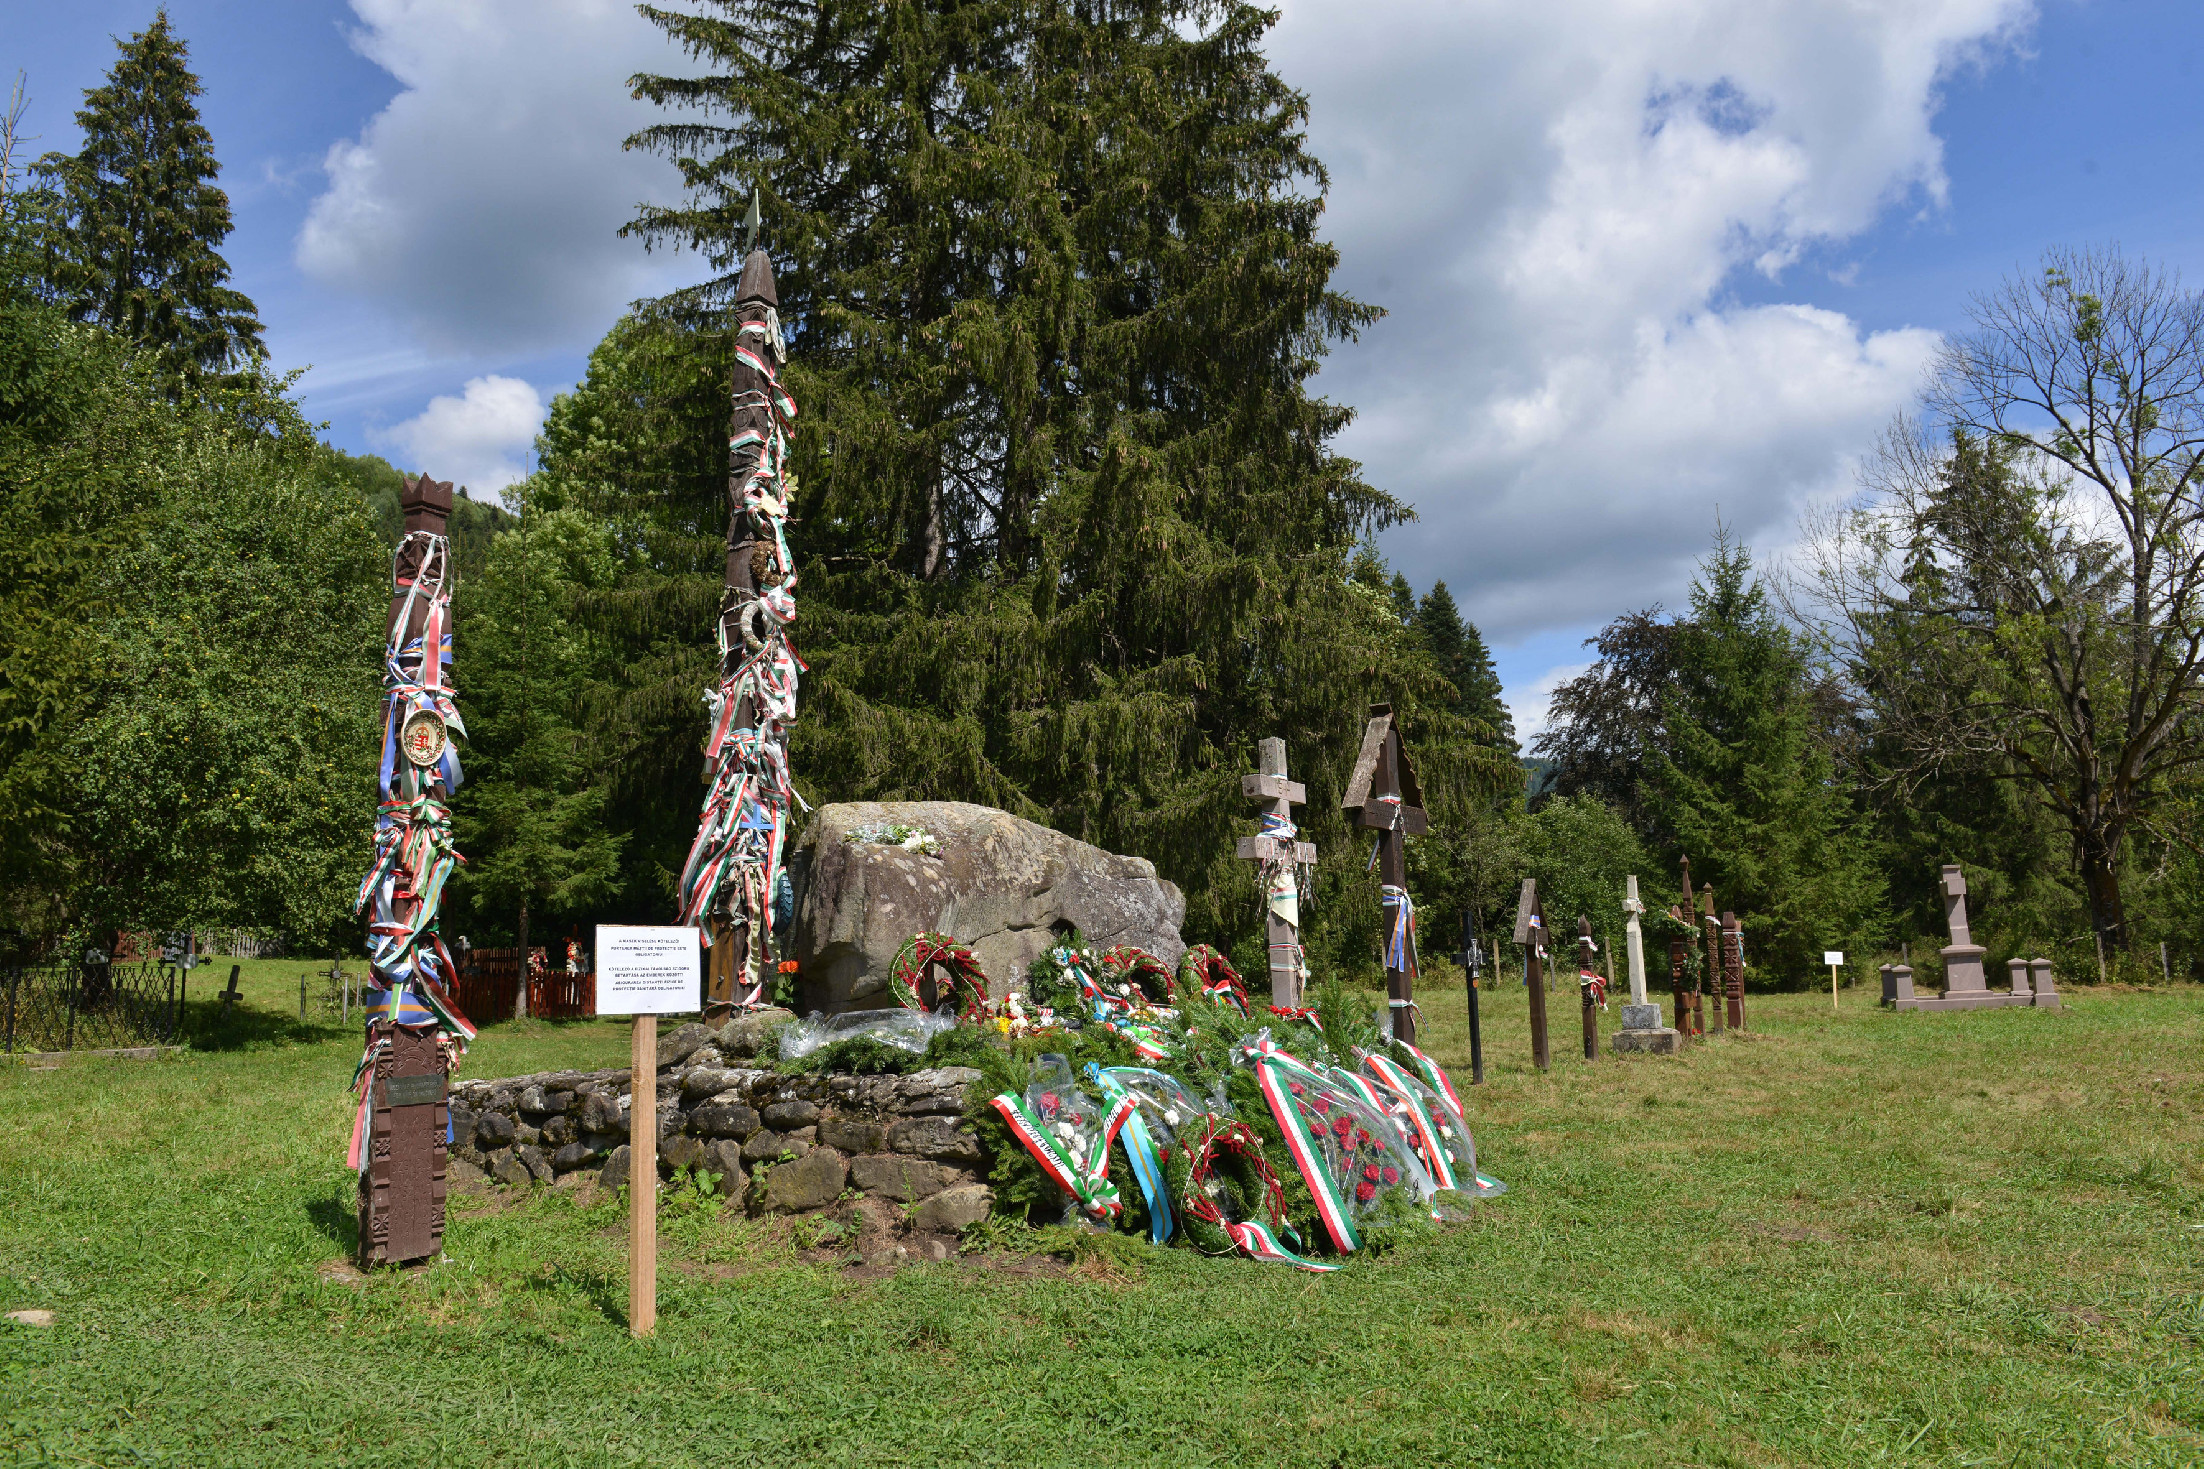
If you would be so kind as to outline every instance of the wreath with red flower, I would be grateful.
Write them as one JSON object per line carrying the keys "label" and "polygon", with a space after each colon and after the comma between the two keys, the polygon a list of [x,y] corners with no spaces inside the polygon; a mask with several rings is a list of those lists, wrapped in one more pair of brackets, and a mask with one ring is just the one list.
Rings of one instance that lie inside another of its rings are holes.
{"label": "wreath with red flower", "polygon": [[1181,1132],[1183,1145],[1171,1149],[1164,1163],[1185,1237],[1198,1249],[1213,1256],[1235,1253],[1237,1248],[1224,1226],[1228,1220],[1237,1224],[1258,1219],[1279,1235],[1288,1232],[1281,1181],[1263,1155],[1260,1142],[1246,1124],[1208,1116]]}
{"label": "wreath with red flower", "polygon": [[1248,1013],[1247,997],[1241,977],[1222,953],[1209,945],[1195,945],[1185,951],[1179,963],[1177,981],[1181,990],[1187,993],[1198,993],[1219,1002],[1229,999],[1245,1017]]}
{"label": "wreath with red flower", "polygon": [[1130,1000],[1137,997],[1152,1005],[1169,1005],[1173,999],[1174,983],[1171,972],[1160,959],[1138,946],[1126,944],[1109,947],[1099,956],[1104,990],[1113,993],[1124,991],[1123,998]]}
{"label": "wreath with red flower", "polygon": [[[990,1005],[987,978],[969,947],[946,934],[922,932],[909,939],[896,955],[890,974],[891,992],[904,1008],[922,1013],[953,1005],[960,1019],[970,1021],[985,1018]],[[932,975],[936,965],[948,973],[947,989],[936,989]],[[931,1007],[926,1002],[929,990],[934,992]]]}

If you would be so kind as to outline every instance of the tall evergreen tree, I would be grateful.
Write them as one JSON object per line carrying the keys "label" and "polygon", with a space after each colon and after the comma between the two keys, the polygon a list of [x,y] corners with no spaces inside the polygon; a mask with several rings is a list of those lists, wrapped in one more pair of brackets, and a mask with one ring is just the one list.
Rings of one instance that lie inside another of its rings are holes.
{"label": "tall evergreen tree", "polygon": [[[1343,782],[1369,697],[1447,721],[1451,699],[1396,617],[1373,619],[1348,570],[1360,538],[1409,513],[1327,448],[1350,415],[1306,391],[1323,350],[1376,315],[1328,286],[1336,253],[1315,236],[1325,177],[1301,133],[1306,103],[1269,71],[1259,44],[1272,17],[1247,5],[979,2],[880,7],[784,0],[717,0],[704,15],[644,11],[708,65],[701,78],[637,77],[640,95],[701,114],[631,140],[676,159],[693,193],[684,207],[646,211],[633,227],[652,241],[694,246],[727,273],[618,332],[546,428],[541,504],[569,496],[627,524],[653,563],[586,609],[636,649],[634,683],[606,708],[628,766],[695,769],[694,721],[724,508],[724,316],[752,187],[762,192],[791,352],[786,377],[805,413],[794,449],[805,598],[797,637],[812,668],[792,749],[798,782],[815,798],[957,796],[1011,807],[1087,839],[1149,856],[1187,887],[1195,931],[1253,922],[1252,875],[1231,857],[1242,773],[1260,735],[1285,735],[1323,823],[1326,783]],[[1465,788],[1470,767],[1433,758],[1426,792]]]}
{"label": "tall evergreen tree", "polygon": [[1413,625],[1424,646],[1457,693],[1456,711],[1490,730],[1485,741],[1512,754],[1518,750],[1512,720],[1504,702],[1502,686],[1479,629],[1464,620],[1445,582],[1441,579],[1416,605]]}
{"label": "tall evergreen tree", "polygon": [[75,155],[52,153],[40,160],[37,171],[58,196],[59,222],[50,282],[74,320],[96,322],[139,342],[156,354],[170,378],[187,380],[264,354],[255,306],[227,283],[231,270],[219,250],[232,228],[228,197],[215,183],[220,168],[194,101],[204,90],[187,65],[187,49],[162,10],[148,28],[119,43],[119,57],[105,84],[88,91],[77,117],[84,144]]}

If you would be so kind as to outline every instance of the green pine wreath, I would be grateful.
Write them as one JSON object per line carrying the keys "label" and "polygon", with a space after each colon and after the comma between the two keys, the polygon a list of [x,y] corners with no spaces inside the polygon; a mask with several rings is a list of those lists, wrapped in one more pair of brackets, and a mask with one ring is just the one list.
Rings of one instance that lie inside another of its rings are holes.
{"label": "green pine wreath", "polygon": [[1165,1160],[1166,1175],[1185,1238],[1202,1252],[1214,1255],[1233,1254],[1237,1248],[1223,1225],[1259,1219],[1283,1237],[1288,1231],[1281,1180],[1265,1159],[1258,1138],[1244,1123],[1208,1116],[1181,1133],[1182,1145],[1171,1149]]}
{"label": "green pine wreath", "polygon": [[1209,945],[1194,945],[1185,950],[1178,965],[1177,983],[1181,992],[1190,996],[1198,993],[1217,1001],[1228,994],[1244,1016],[1248,1013],[1248,1000],[1241,976],[1222,953]]}
{"label": "green pine wreath", "polygon": [[987,978],[969,947],[949,935],[923,931],[909,939],[897,953],[890,974],[890,989],[904,1009],[925,1012],[922,992],[929,969],[937,964],[948,971],[951,997],[960,1019],[970,1021],[984,1018],[990,1006]]}
{"label": "green pine wreath", "polygon": [[1122,944],[1107,948],[1100,957],[1101,980],[1107,992],[1122,984],[1136,991],[1151,1005],[1170,1005],[1174,996],[1174,983],[1171,971],[1160,959],[1136,945]]}

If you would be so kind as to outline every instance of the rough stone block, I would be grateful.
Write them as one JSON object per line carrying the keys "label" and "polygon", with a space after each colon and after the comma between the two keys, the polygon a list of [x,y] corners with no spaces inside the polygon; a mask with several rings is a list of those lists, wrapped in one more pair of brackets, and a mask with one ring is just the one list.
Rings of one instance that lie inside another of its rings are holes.
{"label": "rough stone block", "polygon": [[877,1120],[857,1115],[827,1112],[818,1122],[817,1140],[822,1144],[852,1155],[878,1153],[886,1149],[886,1127]]}
{"label": "rough stone block", "polygon": [[753,1058],[765,1051],[779,1029],[797,1018],[786,1009],[769,1008],[739,1015],[728,1021],[717,1034],[716,1043],[719,1049],[731,1058]]}
{"label": "rough stone block", "polygon": [[541,1085],[530,1085],[522,1091],[516,1103],[518,1111],[527,1116],[540,1118],[557,1110],[552,1104],[546,1091]]}
{"label": "rough stone block", "polygon": [[863,1154],[850,1160],[850,1184],[865,1193],[904,1202],[927,1198],[951,1186],[972,1181],[969,1174],[932,1161],[901,1154]]}
{"label": "rough stone block", "polygon": [[959,1231],[987,1217],[992,1204],[992,1192],[986,1185],[974,1183],[948,1188],[924,1200],[916,1209],[915,1222],[920,1229],[952,1232]]}
{"label": "rough stone block", "polygon": [[700,1023],[688,1022],[659,1037],[656,1059],[657,1068],[663,1069],[682,1062],[712,1040],[713,1032]]}
{"label": "rough stone block", "polygon": [[798,1099],[785,1099],[770,1103],[763,1110],[763,1119],[766,1124],[780,1131],[787,1132],[816,1123],[820,1115],[818,1107],[809,1101]]}
{"label": "rough stone block", "polygon": [[743,1169],[739,1144],[720,1139],[705,1146],[703,1167],[706,1171],[718,1175],[717,1189],[720,1194],[739,1203],[746,1197],[749,1187],[749,1180]]}
{"label": "rough stone block", "polygon": [[772,1130],[760,1128],[744,1142],[741,1152],[743,1158],[751,1162],[757,1162],[776,1158],[784,1151],[794,1151],[789,1140]]}
{"label": "rough stone block", "polygon": [[682,1168],[693,1168],[704,1161],[704,1144],[696,1138],[684,1134],[660,1140],[658,1151],[661,1172],[667,1174]]}
{"label": "rough stone block", "polygon": [[579,1135],[579,1128],[573,1118],[561,1115],[548,1118],[541,1129],[541,1142],[545,1148],[555,1150],[575,1141]]}
{"label": "rough stone block", "polygon": [[680,1094],[683,1107],[693,1107],[707,1099],[736,1087],[742,1079],[739,1074],[715,1067],[696,1067],[685,1074],[681,1086]]}
{"label": "rough stone block", "polygon": [[1683,1039],[1680,1032],[1670,1027],[1627,1029],[1616,1033],[1612,1038],[1612,1047],[1616,1054],[1633,1053],[1671,1055],[1680,1053]]}
{"label": "rough stone block", "polygon": [[485,1152],[509,1146],[514,1141],[515,1125],[511,1117],[501,1112],[492,1111],[484,1113],[476,1119],[474,1134],[476,1145]]}
{"label": "rough stone block", "polygon": [[797,1160],[775,1165],[767,1174],[764,1196],[764,1207],[775,1212],[794,1213],[820,1208],[838,1198],[847,1182],[848,1164],[841,1154],[829,1148],[817,1148]]}
{"label": "rough stone block", "polygon": [[569,1142],[558,1149],[551,1157],[550,1162],[554,1173],[561,1174],[568,1173],[587,1164],[594,1155],[589,1148],[578,1142]]}
{"label": "rough stone block", "polygon": [[918,1117],[897,1122],[889,1128],[888,1142],[892,1151],[915,1154],[937,1161],[963,1165],[978,1164],[983,1157],[976,1134],[960,1127],[949,1119],[937,1117]]}
{"label": "rough stone block", "polygon": [[538,1128],[525,1122],[515,1122],[513,1129],[513,1141],[516,1145],[531,1146],[539,1144],[541,1140],[541,1134]]}
{"label": "rough stone block", "polygon": [[599,1185],[606,1190],[616,1190],[626,1185],[629,1179],[632,1153],[628,1146],[622,1145],[611,1153],[599,1175]]}
{"label": "rough stone block", "polygon": [[1623,1028],[1631,1030],[1650,1030],[1662,1028],[1662,1008],[1657,1004],[1624,1004],[1621,1008]]}
{"label": "rough stone block", "polygon": [[717,1138],[748,1139],[760,1129],[760,1115],[755,1109],[739,1101],[720,1098],[707,1103],[691,1115],[690,1128],[700,1135]]}
{"label": "rough stone block", "polygon": [[621,1131],[625,1125],[625,1115],[616,1098],[600,1093],[590,1093],[584,1097],[578,1117],[579,1125],[584,1133],[608,1133]]}

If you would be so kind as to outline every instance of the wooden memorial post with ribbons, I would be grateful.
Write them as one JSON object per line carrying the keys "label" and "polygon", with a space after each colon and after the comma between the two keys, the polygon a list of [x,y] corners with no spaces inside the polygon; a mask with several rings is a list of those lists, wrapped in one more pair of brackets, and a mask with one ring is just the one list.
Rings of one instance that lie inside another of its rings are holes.
{"label": "wooden memorial post with ribbons", "polygon": [[1299,1009],[1306,972],[1300,940],[1299,869],[1316,863],[1315,844],[1298,841],[1291,807],[1306,802],[1306,786],[1287,778],[1286,748],[1282,738],[1266,738],[1259,742],[1260,771],[1242,777],[1243,795],[1270,803],[1262,817],[1263,831],[1237,842],[1237,856],[1258,862],[1264,888],[1272,1006],[1283,1009]]}
{"label": "wooden memorial post with ribbons", "polygon": [[1406,887],[1404,837],[1424,834],[1428,826],[1420,791],[1389,704],[1373,704],[1342,809],[1357,813],[1360,826],[1378,831],[1376,852],[1382,900],[1388,912],[1383,943],[1393,1038],[1414,1044],[1413,982],[1417,968],[1413,903]]}
{"label": "wooden memorial post with ribbons", "polygon": [[1528,991],[1534,1062],[1541,1071],[1549,1070],[1550,1062],[1546,1000],[1543,971],[1545,933],[1543,916],[1535,879],[1525,878],[1522,883],[1513,941],[1526,949],[1526,986]]}

